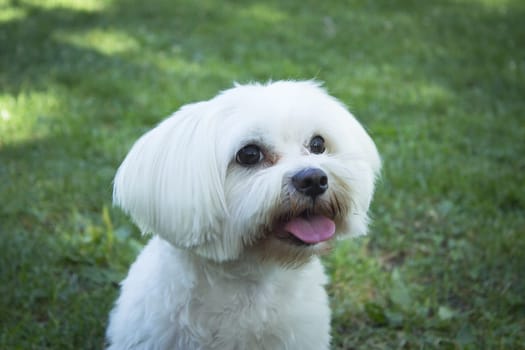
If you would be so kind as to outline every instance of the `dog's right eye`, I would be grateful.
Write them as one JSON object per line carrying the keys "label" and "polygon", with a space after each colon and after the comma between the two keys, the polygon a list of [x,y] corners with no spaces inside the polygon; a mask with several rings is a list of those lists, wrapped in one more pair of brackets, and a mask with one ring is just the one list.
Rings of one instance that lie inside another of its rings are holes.
{"label": "dog's right eye", "polygon": [[237,163],[244,165],[254,165],[260,162],[264,158],[263,153],[260,148],[256,145],[247,145],[239,150],[237,153],[236,158]]}

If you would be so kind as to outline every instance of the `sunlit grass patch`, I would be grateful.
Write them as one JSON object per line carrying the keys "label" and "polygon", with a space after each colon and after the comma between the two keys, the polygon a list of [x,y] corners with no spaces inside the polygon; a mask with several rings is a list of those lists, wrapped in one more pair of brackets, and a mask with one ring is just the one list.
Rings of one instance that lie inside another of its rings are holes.
{"label": "sunlit grass patch", "polygon": [[0,3],[0,24],[3,22],[7,22],[12,21],[21,20],[27,15],[27,11],[21,8],[12,7],[6,8],[4,4]]}
{"label": "sunlit grass patch", "polygon": [[80,48],[92,49],[102,54],[109,55],[113,55],[121,53],[126,53],[136,51],[140,48],[140,44],[132,37],[128,33],[120,31],[108,30],[96,28],[87,31],[74,33],[70,31],[60,31],[55,33],[54,36],[56,40],[76,46]]}
{"label": "sunlit grass patch", "polygon": [[287,14],[275,7],[269,4],[257,3],[259,4],[252,4],[243,9],[239,11],[239,15],[248,17],[258,21],[266,22],[269,25],[284,21],[288,18]]}
{"label": "sunlit grass patch", "polygon": [[0,140],[0,146],[9,144],[12,145],[29,140],[35,140],[42,139],[52,134],[53,122],[57,116],[63,114],[62,106],[62,102],[55,92],[51,91],[45,92],[33,92],[23,93],[16,96],[5,94],[0,96],[0,134],[2,137]]}
{"label": "sunlit grass patch", "polygon": [[105,0],[21,0],[18,2],[22,5],[28,5],[48,10],[58,9],[65,8],[77,11],[97,12],[106,9],[109,4],[111,4],[111,1]]}

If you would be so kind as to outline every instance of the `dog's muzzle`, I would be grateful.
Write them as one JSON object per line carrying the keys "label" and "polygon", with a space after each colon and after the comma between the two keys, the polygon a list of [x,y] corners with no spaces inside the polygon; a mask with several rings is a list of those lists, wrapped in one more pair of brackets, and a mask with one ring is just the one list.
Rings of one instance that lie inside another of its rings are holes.
{"label": "dog's muzzle", "polygon": [[318,204],[322,201],[318,198],[328,190],[328,176],[324,171],[318,168],[305,168],[295,173],[291,178],[291,184],[296,191],[292,214],[287,213],[284,219],[280,220],[280,224],[277,228],[277,237],[286,241],[302,245],[313,245],[331,239],[334,234],[336,229],[332,214],[322,210],[323,206]]}

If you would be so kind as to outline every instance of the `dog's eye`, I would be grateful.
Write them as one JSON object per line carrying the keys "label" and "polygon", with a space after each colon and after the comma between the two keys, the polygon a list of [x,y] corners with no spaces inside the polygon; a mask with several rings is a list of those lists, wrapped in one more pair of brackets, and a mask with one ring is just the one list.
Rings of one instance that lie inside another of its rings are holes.
{"label": "dog's eye", "polygon": [[236,160],[239,164],[244,165],[254,165],[260,162],[264,158],[263,154],[261,150],[258,146],[254,145],[247,145],[238,151],[236,156]]}
{"label": "dog's eye", "polygon": [[321,136],[317,135],[312,138],[310,142],[310,152],[316,154],[322,154],[325,150],[325,141]]}

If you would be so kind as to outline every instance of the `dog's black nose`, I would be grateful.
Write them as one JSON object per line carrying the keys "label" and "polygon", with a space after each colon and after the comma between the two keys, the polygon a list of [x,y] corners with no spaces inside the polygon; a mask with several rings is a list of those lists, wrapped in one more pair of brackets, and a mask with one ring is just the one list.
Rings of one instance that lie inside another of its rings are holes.
{"label": "dog's black nose", "polygon": [[292,182],[296,190],[310,197],[314,198],[322,194],[327,190],[328,186],[328,178],[325,172],[320,169],[316,168],[307,168],[302,170],[295,174],[292,178]]}

